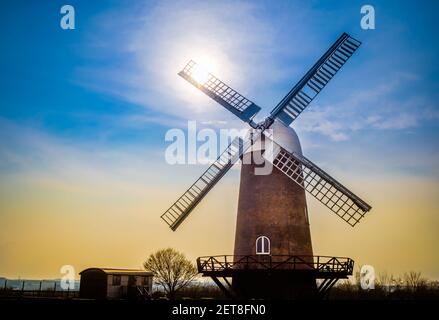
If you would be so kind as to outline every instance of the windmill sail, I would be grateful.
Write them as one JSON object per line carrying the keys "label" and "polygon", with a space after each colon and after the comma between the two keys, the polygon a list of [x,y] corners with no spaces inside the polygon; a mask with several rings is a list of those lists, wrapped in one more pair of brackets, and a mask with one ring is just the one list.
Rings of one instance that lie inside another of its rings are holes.
{"label": "windmill sail", "polygon": [[270,117],[280,119],[286,126],[292,123],[299,115],[311,102],[341,68],[344,64],[352,55],[361,44],[361,42],[351,37],[344,32],[342,35],[317,62],[281,101],[273,110]]}
{"label": "windmill sail", "polygon": [[367,203],[362,200],[320,168],[305,157],[297,154],[292,154],[273,142],[273,147],[264,154],[264,158],[271,162],[274,166],[303,188],[327,207],[350,225],[355,226],[371,208]]}
{"label": "windmill sail", "polygon": [[232,142],[218,158],[215,162],[211,164],[208,168],[183,194],[161,217],[169,226],[174,231],[204,197],[215,185],[229,170],[239,159],[242,154],[259,138],[261,132],[254,131],[248,139],[244,140],[237,136]]}
{"label": "windmill sail", "polygon": [[233,89],[228,86],[213,75],[201,69],[201,67],[195,62],[192,59],[178,74],[193,85],[217,102],[244,121],[253,124],[252,119],[260,110],[261,108],[251,101],[243,96]]}

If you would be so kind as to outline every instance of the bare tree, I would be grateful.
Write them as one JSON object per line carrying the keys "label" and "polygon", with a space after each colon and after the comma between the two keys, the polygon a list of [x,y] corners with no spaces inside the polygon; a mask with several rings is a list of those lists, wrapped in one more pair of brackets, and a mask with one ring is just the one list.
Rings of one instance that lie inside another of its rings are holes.
{"label": "bare tree", "polygon": [[410,271],[409,273],[405,273],[404,275],[404,279],[405,285],[409,288],[413,290],[416,290],[422,287],[425,287],[426,285],[426,280],[422,277],[420,272]]}
{"label": "bare tree", "polygon": [[177,291],[185,287],[195,278],[198,273],[194,265],[181,253],[171,248],[162,249],[150,255],[144,263],[144,268],[154,273],[155,282],[162,286],[169,299],[174,298]]}
{"label": "bare tree", "polygon": [[428,287],[429,287],[434,290],[439,290],[439,281],[435,280],[429,280],[431,281],[427,281],[427,283]]}
{"label": "bare tree", "polygon": [[392,283],[393,275],[390,275],[386,272],[388,271],[384,271],[380,273],[379,273],[377,277],[377,285],[383,289],[384,290],[389,290]]}

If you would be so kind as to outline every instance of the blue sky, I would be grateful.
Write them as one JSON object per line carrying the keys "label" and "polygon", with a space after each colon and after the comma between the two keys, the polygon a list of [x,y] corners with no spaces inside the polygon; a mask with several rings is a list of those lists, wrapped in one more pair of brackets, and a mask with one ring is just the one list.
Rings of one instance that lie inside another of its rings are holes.
{"label": "blue sky", "polygon": [[[60,1],[24,2],[2,3],[2,38],[4,42],[1,54],[2,117],[11,121],[37,127],[51,134],[71,140],[126,145],[156,146],[163,144],[164,131],[185,119],[234,121],[233,117],[204,98],[186,107],[182,92],[172,92],[174,84],[181,81],[175,74],[178,69],[170,70],[164,57],[187,61],[174,52],[165,51],[185,48],[181,56],[190,55],[190,43],[170,45],[171,41],[189,42],[195,38],[196,46],[207,45],[221,57],[223,65],[218,76],[264,107],[261,118],[272,108],[340,33],[345,30],[364,42],[361,49],[295,126],[306,140],[350,141],[356,145],[371,139],[379,143],[378,151],[384,146],[408,144],[421,153],[437,151],[431,149],[438,137],[437,78],[437,41],[435,35],[435,4],[421,2],[414,11],[412,2],[390,1],[374,3],[377,17],[376,30],[370,31],[361,30],[359,22],[361,2],[349,1],[336,3],[313,1],[306,4],[291,2],[272,4],[268,2],[201,2],[188,5],[181,2],[147,2],[102,1],[98,3],[72,2],[76,9],[76,31],[64,31],[59,26]],[[197,15],[190,23],[197,26],[184,31],[178,28],[188,23],[184,17],[192,12]],[[201,36],[193,35],[195,28]],[[375,139],[384,135],[386,140]],[[162,82],[167,86],[159,88]]]}
{"label": "blue sky", "polygon": [[[437,186],[439,175],[439,104],[437,18],[439,3],[429,1],[256,1],[69,1],[76,9],[76,30],[62,30],[59,25],[62,1],[2,1],[0,5],[0,32],[2,43],[0,54],[0,172],[3,182],[2,202],[18,196],[23,187],[31,193],[41,187],[40,181],[94,184],[115,186],[114,194],[140,188],[171,190],[167,195],[163,192],[158,211],[163,209],[203,170],[197,167],[168,167],[164,161],[165,133],[172,128],[185,128],[187,120],[198,120],[201,126],[236,127],[242,126],[232,115],[185,83],[176,74],[190,58],[208,59],[213,64],[214,74],[263,108],[261,120],[343,31],[364,42],[361,47],[312,104],[293,125],[302,141],[304,154],[343,182],[356,187],[365,198],[375,198],[363,184],[406,185],[408,190],[412,181],[421,194],[428,187],[431,213],[438,211],[437,194],[430,186]],[[376,30],[360,29],[360,7],[365,4],[374,5],[376,12]],[[3,225],[13,226],[16,222],[7,217],[6,205],[3,209]],[[423,223],[429,224],[438,222],[429,216]],[[237,183],[236,171],[230,179],[230,183]],[[148,214],[155,217],[161,213],[152,210]],[[26,195],[20,195],[20,201],[28,202]],[[437,254],[433,263],[439,263]]]}

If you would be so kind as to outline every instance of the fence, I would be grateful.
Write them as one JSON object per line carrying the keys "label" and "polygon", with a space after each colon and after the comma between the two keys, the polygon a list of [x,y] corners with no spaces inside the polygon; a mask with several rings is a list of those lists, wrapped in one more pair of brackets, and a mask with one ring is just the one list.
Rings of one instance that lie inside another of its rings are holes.
{"label": "fence", "polygon": [[70,298],[74,298],[79,297],[79,285],[75,285],[75,289],[71,290],[61,288],[59,281],[47,281],[43,280],[39,281],[33,280],[11,280],[5,279],[3,284],[0,288],[0,297],[49,297]]}

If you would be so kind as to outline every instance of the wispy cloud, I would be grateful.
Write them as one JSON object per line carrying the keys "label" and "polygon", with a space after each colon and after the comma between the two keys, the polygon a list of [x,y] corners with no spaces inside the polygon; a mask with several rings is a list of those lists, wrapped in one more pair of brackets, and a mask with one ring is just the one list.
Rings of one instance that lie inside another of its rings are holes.
{"label": "wispy cloud", "polygon": [[328,137],[334,141],[344,141],[349,139],[348,135],[345,132],[345,126],[341,122],[331,121],[330,113],[328,108],[320,110],[319,106],[315,106],[315,110],[310,110],[301,114],[298,127],[300,131],[301,130],[305,132],[312,132],[321,134]]}
{"label": "wispy cloud", "polygon": [[114,190],[128,189],[134,191],[139,185],[151,180],[158,174],[156,170],[145,170],[153,165],[157,167],[164,163],[163,155],[154,150],[149,151],[142,148],[118,148],[114,146],[100,145],[94,141],[90,143],[84,142],[72,142],[71,140],[58,138],[34,127],[30,127],[0,118],[0,136],[3,140],[0,144],[0,170],[3,177],[7,176],[26,179],[35,179],[39,181],[52,181],[69,188],[76,186],[114,187]]}
{"label": "wispy cloud", "polygon": [[380,116],[372,116],[367,119],[367,123],[375,128],[382,129],[405,129],[415,127],[418,125],[418,118],[412,114],[403,113],[394,116],[390,118],[384,119]]}
{"label": "wispy cloud", "polygon": [[387,79],[373,87],[362,90],[358,90],[343,100],[329,104],[315,105],[305,111],[297,121],[297,127],[304,132],[312,132],[321,134],[328,137],[334,141],[347,141],[353,131],[374,129],[379,130],[401,130],[414,128],[424,121],[435,120],[438,116],[436,110],[432,105],[429,97],[416,95],[408,96],[404,95],[405,88],[414,84],[420,79],[417,75],[397,72]]}
{"label": "wispy cloud", "polygon": [[[97,31],[95,36],[99,46],[93,45],[93,53],[117,50],[124,61],[115,67],[114,63],[104,67],[92,67],[88,66],[78,69],[78,81],[84,85],[158,112],[176,117],[208,121],[220,114],[220,119],[234,119],[233,115],[226,112],[175,74],[192,58],[201,63],[208,63],[212,72],[242,93],[246,95],[279,80],[288,74],[288,69],[280,64],[275,55],[287,50],[281,46],[276,45],[277,32],[273,26],[259,17],[263,12],[257,3],[229,1],[214,2],[196,1],[161,1],[152,6],[146,2],[134,11],[120,11],[115,20],[113,11],[100,16],[96,24]],[[110,32],[115,36],[101,36]],[[124,29],[129,27],[130,32]]]}

